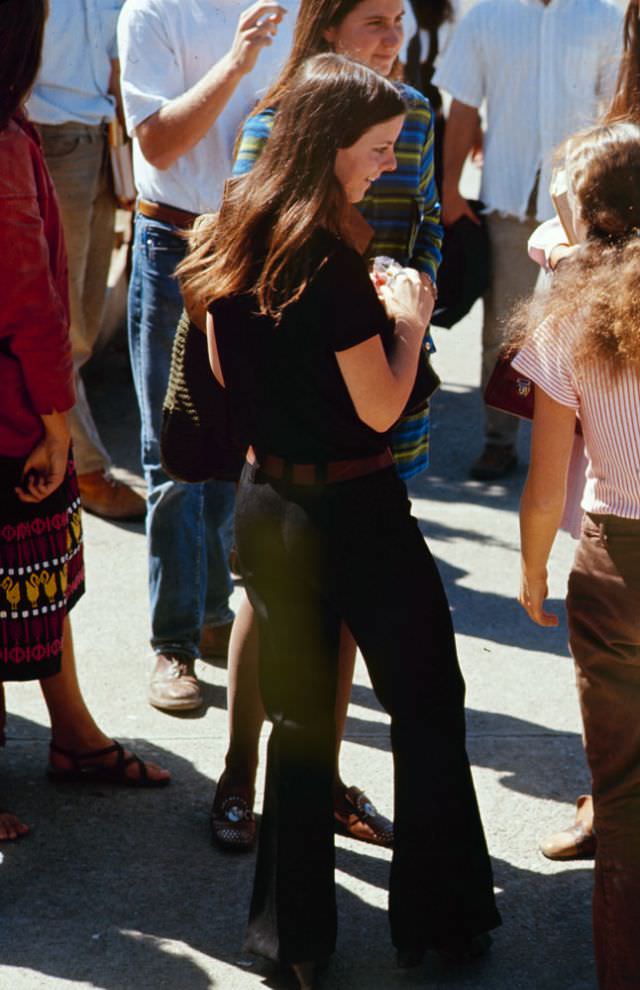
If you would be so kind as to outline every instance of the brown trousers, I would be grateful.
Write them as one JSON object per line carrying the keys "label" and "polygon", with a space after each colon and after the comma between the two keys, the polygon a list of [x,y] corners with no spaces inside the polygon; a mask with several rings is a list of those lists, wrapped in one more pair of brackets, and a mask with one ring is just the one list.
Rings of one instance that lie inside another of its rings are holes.
{"label": "brown trousers", "polygon": [[640,985],[640,520],[626,520],[619,517],[586,515],[570,580],[567,601],[571,649],[575,660],[587,756],[592,775],[597,848],[593,910],[594,939],[599,983],[602,990],[636,990]]}

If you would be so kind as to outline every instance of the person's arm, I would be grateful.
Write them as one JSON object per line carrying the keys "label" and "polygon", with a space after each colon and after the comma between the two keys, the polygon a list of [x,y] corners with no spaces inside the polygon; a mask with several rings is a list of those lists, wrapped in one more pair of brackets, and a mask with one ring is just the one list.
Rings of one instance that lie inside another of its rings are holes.
{"label": "person's arm", "polygon": [[66,474],[71,436],[66,412],[55,412],[41,416],[44,431],[42,437],[30,453],[24,465],[21,485],[15,488],[15,493],[20,500],[26,503],[38,503],[51,494],[62,484]]}
{"label": "person's arm", "polygon": [[388,315],[395,320],[394,338],[389,354],[385,354],[381,337],[375,335],[352,347],[336,352],[337,363],[358,416],[367,426],[378,432],[386,432],[398,420],[407,402],[415,381],[419,355],[426,327],[430,320],[434,302],[433,296],[423,284],[418,273],[412,269],[403,269],[393,280],[391,286],[384,286],[382,291]]}
{"label": "person's arm", "polygon": [[540,387],[536,386],[530,465],[520,507],[521,556],[521,579],[519,601],[533,621],[542,626],[558,626],[558,616],[544,609],[544,602],[547,595],[547,562],[564,510],[567,474],[575,432],[575,409],[555,401]]}
{"label": "person's arm", "polygon": [[[0,295],[2,299],[0,314],[0,339],[19,365],[22,382],[32,410],[42,418],[43,435],[26,459],[22,483],[15,491],[24,502],[38,502],[53,492],[64,479],[70,439],[65,412],[74,405],[73,367],[68,331],[68,315],[59,284],[54,279],[49,247],[40,210],[37,175],[45,166],[41,159],[33,157],[30,142],[21,135],[10,136],[0,144],[0,174],[7,179],[0,202]],[[0,385],[0,404],[5,398]]]}
{"label": "person's arm", "polygon": [[135,135],[139,141],[141,151],[149,163],[161,170],[167,169],[202,140],[225,107],[242,77],[252,71],[262,49],[270,44],[286,9],[271,0],[259,0],[255,4],[241,14],[232,47],[205,75],[201,80],[184,93],[166,103],[135,127]]}
{"label": "person's arm", "polygon": [[466,200],[459,191],[459,183],[465,161],[474,144],[477,132],[478,118],[477,108],[453,99],[446,125],[443,156],[443,181],[441,218],[445,228],[452,225],[463,216],[467,216],[475,222],[480,222]]}
{"label": "person's arm", "polygon": [[70,409],[75,401],[72,360],[66,307],[51,272],[51,261],[33,178],[33,166],[28,157],[11,159],[7,163],[0,155],[0,169],[12,167],[3,175],[12,175],[20,185],[15,196],[0,199],[0,291],[2,305],[0,316],[0,339],[6,338],[12,356],[19,362],[25,387],[33,410],[40,416]]}
{"label": "person's arm", "polygon": [[232,170],[232,177],[241,176],[251,171],[261,154],[271,133],[275,117],[274,111],[268,110],[249,118],[244,123],[238,145],[235,159]]}
{"label": "person's arm", "polygon": [[441,258],[441,249],[443,229],[440,223],[440,205],[434,175],[434,114],[425,106],[422,111],[428,115],[428,122],[425,122],[425,138],[420,151],[421,159],[419,189],[424,205],[422,218],[417,231],[411,262],[412,267],[428,276],[435,285]]}

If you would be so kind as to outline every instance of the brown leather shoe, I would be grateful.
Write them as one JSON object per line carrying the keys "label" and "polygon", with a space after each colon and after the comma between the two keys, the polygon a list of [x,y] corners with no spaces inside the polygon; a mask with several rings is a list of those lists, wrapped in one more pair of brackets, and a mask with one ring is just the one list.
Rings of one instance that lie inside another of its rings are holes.
{"label": "brown leather shoe", "polygon": [[139,520],[144,518],[146,513],[146,501],[133,488],[102,471],[96,471],[77,475],[82,508],[89,512],[107,519],[132,520]]}
{"label": "brown leather shoe", "polygon": [[596,837],[593,827],[593,802],[590,795],[580,795],[576,803],[576,816],[574,824],[561,831],[554,833],[541,843],[540,849],[544,856],[552,860],[562,861],[566,860],[591,858],[595,855],[596,847]]}
{"label": "brown leather shoe", "polygon": [[470,477],[475,480],[488,481],[497,480],[513,472],[517,466],[517,456],[513,445],[504,446],[491,443],[487,443],[480,457],[475,461],[470,470]]}
{"label": "brown leather shoe", "polygon": [[210,822],[213,841],[223,849],[240,852],[250,850],[255,843],[257,831],[257,825],[253,811],[253,801],[251,795],[242,789],[234,788],[232,784],[227,786],[223,772],[218,783],[210,815]]}
{"label": "brown leather shoe", "polygon": [[200,654],[203,659],[210,660],[227,659],[229,642],[233,621],[232,622],[217,626],[211,626],[207,625],[203,627],[200,642]]}
{"label": "brown leather shoe", "polygon": [[357,787],[351,786],[335,797],[334,808],[335,829],[336,833],[346,835],[361,841],[389,848],[393,846],[393,823],[388,819],[379,813],[365,793]]}
{"label": "brown leather shoe", "polygon": [[189,661],[169,655],[157,654],[155,666],[151,676],[148,695],[149,703],[156,708],[169,711],[185,711],[198,709],[203,705],[203,698],[200,686],[194,674],[194,660]]}

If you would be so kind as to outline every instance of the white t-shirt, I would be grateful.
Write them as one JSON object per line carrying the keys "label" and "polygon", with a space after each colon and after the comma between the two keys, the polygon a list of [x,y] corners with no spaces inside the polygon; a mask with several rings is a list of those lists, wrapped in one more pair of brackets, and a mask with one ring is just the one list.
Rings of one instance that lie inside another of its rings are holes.
{"label": "white t-shirt", "polygon": [[462,103],[479,108],[486,98],[487,120],[483,173],[480,197],[488,208],[523,219],[538,170],[540,174],[536,216],[541,221],[554,215],[549,190],[553,152],[574,132],[595,123],[612,93],[619,61],[622,36],[622,11],[608,0],[552,0],[545,6],[542,0],[485,0],[471,9],[459,22],[434,76],[434,83]]}
{"label": "white t-shirt", "polygon": [[[251,0],[127,0],[118,21],[118,46],[122,72],[122,90],[126,121],[129,132],[164,105],[192,88],[231,48],[240,14],[251,5]],[[166,204],[198,214],[217,209],[225,181],[231,173],[234,141],[239,127],[282,68],[290,49],[299,0],[288,0],[286,15],[271,46],[263,49],[252,72],[241,79],[225,108],[201,141],[166,170],[156,169],[144,157],[134,136],[134,172],[137,190],[141,198]]]}

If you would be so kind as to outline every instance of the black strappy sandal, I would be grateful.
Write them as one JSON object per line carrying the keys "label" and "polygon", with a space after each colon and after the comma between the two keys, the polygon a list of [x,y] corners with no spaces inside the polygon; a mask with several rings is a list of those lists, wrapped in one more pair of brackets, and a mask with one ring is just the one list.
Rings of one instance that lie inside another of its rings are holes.
{"label": "black strappy sandal", "polygon": [[[170,783],[170,777],[156,779],[149,776],[146,766],[143,760],[135,754],[125,755],[125,750],[121,744],[115,741],[111,745],[102,749],[81,753],[67,750],[51,742],[50,751],[62,755],[71,761],[72,767],[65,769],[59,769],[50,765],[46,771],[49,779],[59,782],[101,783],[142,788],[162,787]],[[106,765],[101,762],[94,762],[114,753],[118,756],[113,764]],[[134,763],[138,764],[138,774],[134,777],[127,774],[127,767]]]}

